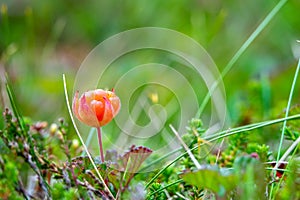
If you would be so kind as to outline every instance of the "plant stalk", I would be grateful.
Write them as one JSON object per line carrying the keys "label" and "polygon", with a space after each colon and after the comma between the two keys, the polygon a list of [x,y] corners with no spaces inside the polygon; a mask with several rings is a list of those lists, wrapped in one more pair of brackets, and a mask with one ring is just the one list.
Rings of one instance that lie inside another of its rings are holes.
{"label": "plant stalk", "polygon": [[98,169],[91,155],[88,150],[87,146],[85,144],[77,127],[73,116],[72,113],[72,112],[69,99],[68,96],[67,86],[66,77],[64,73],[63,76],[63,81],[65,97],[68,110],[70,117],[76,133],[87,154],[88,157],[91,162],[93,167],[100,179],[102,184],[103,184],[105,189],[108,193],[109,197],[110,197],[114,200],[116,200],[116,199],[113,195],[111,191],[105,182]]}
{"label": "plant stalk", "polygon": [[101,127],[97,127],[98,141],[99,142],[100,154],[101,162],[104,163],[104,156],[103,149],[102,140]]}

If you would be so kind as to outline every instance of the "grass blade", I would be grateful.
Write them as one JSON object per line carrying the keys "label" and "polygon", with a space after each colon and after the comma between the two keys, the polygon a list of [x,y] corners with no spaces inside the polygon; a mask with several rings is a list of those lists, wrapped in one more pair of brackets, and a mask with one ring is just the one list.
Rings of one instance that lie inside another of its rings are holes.
{"label": "grass blade", "polygon": [[264,19],[249,37],[234,55],[225,67],[220,76],[213,84],[206,95],[195,117],[198,118],[200,117],[210,98],[212,93],[214,92],[218,85],[221,81],[228,73],[229,72],[240,57],[246,50],[250,45],[256,38],[265,28],[285,4],[288,0],[280,0],[277,4],[271,11]]}
{"label": "grass blade", "polygon": [[[289,154],[295,147],[291,148],[294,144],[296,146],[299,142],[300,141],[299,138],[295,141],[285,153],[280,160],[280,152],[282,148],[284,137],[284,133],[286,128],[287,120],[284,120],[280,139],[276,161],[276,166],[275,164],[274,168],[278,168],[280,163],[279,161],[281,161],[285,159]],[[300,66],[300,60],[299,58],[298,63],[294,77],[290,92],[286,110],[285,114],[285,118],[289,117],[288,116],[291,105],[291,103],[294,92],[295,87],[299,72]],[[274,184],[272,184],[270,192],[269,199],[272,199],[272,195],[274,187]],[[273,170],[273,175],[276,176],[276,172],[277,171]]]}
{"label": "grass blade", "polygon": [[[283,118],[261,122],[253,124],[251,124],[235,128],[219,132],[213,135],[210,135],[203,138],[209,142],[213,142],[235,134],[264,127],[283,122],[283,121],[288,120],[286,121],[300,119],[300,114],[296,114],[298,115],[295,115]],[[147,188],[156,180],[159,175],[163,173],[166,169],[187,154],[187,152],[184,152],[169,163],[164,167],[155,175],[153,177],[146,185],[146,189]],[[198,148],[198,146],[195,146],[195,147],[190,150],[192,151]],[[180,148],[176,150],[173,151],[179,151],[183,149],[184,148]],[[204,145],[205,144],[200,144],[200,146]]]}
{"label": "grass blade", "polygon": [[21,127],[23,134],[25,134],[26,135],[27,133],[24,121],[17,106],[17,104],[15,100],[16,98],[12,88],[12,83],[11,85],[10,80],[7,74],[6,75],[6,89],[9,99],[10,102],[12,107],[13,112],[17,120]]}
{"label": "grass blade", "polygon": [[182,179],[178,179],[180,180],[177,180],[159,189],[149,194],[150,197],[153,195],[162,191],[169,187],[180,183],[184,181]]}
{"label": "grass blade", "polygon": [[106,184],[103,178],[99,172],[93,160],[91,155],[88,150],[83,140],[75,123],[75,121],[73,117],[69,101],[67,89],[67,86],[65,74],[63,74],[63,78],[64,90],[67,106],[70,117],[73,125],[78,137],[79,137],[80,141],[84,148],[88,157],[92,164],[96,172],[105,188],[109,194],[113,199],[115,199],[110,190]]}
{"label": "grass blade", "polygon": [[164,172],[167,168],[176,162],[185,155],[188,153],[184,153],[182,154],[176,158],[171,162],[168,164],[163,168],[155,175],[154,175],[150,181],[146,184],[145,188],[147,188],[156,180],[158,176]]}
{"label": "grass blade", "polygon": [[[293,120],[298,119],[300,118],[300,114],[298,115],[296,115],[290,116],[286,118],[281,118],[273,120],[266,121],[252,124],[250,124],[234,128],[229,128],[231,129],[225,130],[202,138],[208,140],[209,140],[224,134],[226,133],[231,134],[233,131],[234,133],[234,134],[242,132],[249,130],[253,130],[257,128],[262,128],[262,127],[271,125],[283,122],[285,120]],[[153,165],[156,164],[174,154],[175,153],[180,151],[184,149],[181,147],[180,147],[176,149],[167,154],[164,155],[150,163],[139,171],[139,172],[143,172],[145,170],[149,168]]]}
{"label": "grass blade", "polygon": [[[285,114],[285,118],[289,117],[288,116],[291,105],[292,98],[293,96],[296,83],[299,72],[300,66],[300,59],[299,59],[296,71],[294,77],[290,92],[287,106]],[[286,127],[287,120],[284,120],[282,130],[280,141],[278,149],[278,151],[275,168],[277,168],[279,163],[278,162],[280,159],[280,150],[281,152],[284,136],[284,134]]]}

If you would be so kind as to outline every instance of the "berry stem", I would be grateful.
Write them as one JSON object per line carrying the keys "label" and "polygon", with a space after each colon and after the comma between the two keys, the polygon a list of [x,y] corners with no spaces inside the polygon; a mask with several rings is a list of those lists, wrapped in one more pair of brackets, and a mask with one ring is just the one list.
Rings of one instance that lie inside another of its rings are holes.
{"label": "berry stem", "polygon": [[104,161],[103,147],[102,142],[101,127],[97,127],[98,139],[100,151],[100,156],[102,164]]}

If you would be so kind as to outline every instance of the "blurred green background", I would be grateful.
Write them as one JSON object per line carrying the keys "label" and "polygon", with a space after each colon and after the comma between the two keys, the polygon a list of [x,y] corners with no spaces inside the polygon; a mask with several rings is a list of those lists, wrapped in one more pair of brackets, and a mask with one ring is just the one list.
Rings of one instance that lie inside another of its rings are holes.
{"label": "blurred green background", "polygon": [[[12,81],[21,113],[35,120],[55,121],[59,117],[68,117],[63,94],[62,74],[66,72],[70,91],[78,68],[85,57],[96,45],[113,35],[126,30],[141,27],[162,27],[176,30],[193,38],[207,50],[221,71],[236,52],[264,18],[278,2],[277,0],[230,0],[226,1],[216,0],[177,0],[165,1],[153,0],[103,1],[93,0],[85,1],[67,0],[63,1],[59,0],[2,0],[0,4],[1,8],[0,33],[0,50],[1,60],[0,64],[1,86],[1,109],[9,106],[5,90],[5,72],[7,72]],[[300,38],[300,0],[290,0],[277,15],[242,56],[224,80],[226,91],[228,111],[230,126],[278,117],[281,115],[286,105],[297,61],[300,55],[300,44],[295,41]],[[299,81],[295,93],[293,104],[299,103]]]}

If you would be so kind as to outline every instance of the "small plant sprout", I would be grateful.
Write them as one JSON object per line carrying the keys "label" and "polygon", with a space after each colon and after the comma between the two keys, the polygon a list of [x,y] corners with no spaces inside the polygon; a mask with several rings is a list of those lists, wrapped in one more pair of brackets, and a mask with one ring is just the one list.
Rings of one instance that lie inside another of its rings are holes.
{"label": "small plant sprout", "polygon": [[79,92],[77,91],[74,97],[73,102],[73,110],[74,114],[78,119],[80,121],[85,124],[89,126],[95,127],[97,129],[101,161],[104,162],[104,157],[102,144],[101,131],[101,127],[107,124],[116,116],[120,109],[121,104],[119,97],[115,95],[114,90],[110,91],[107,91],[99,89],[88,91],[83,93],[79,99]]}

